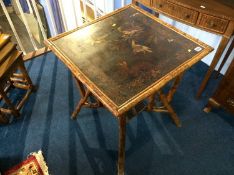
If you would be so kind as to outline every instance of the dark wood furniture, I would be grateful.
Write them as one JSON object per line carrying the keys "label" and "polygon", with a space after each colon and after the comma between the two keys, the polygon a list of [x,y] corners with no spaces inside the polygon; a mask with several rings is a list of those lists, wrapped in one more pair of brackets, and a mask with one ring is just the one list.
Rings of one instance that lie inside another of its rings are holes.
{"label": "dark wood furniture", "polygon": [[[135,114],[143,109],[142,101],[148,98],[150,99],[147,109],[162,112],[169,112],[176,125],[180,126],[179,120],[176,114],[171,107],[170,102],[183,72],[189,68],[213,50],[211,47],[199,41],[158,19],[134,5],[130,5],[109,14],[79,28],[62,34],[50,39],[45,42],[48,47],[57,55],[72,72],[77,82],[81,95],[81,99],[73,113],[71,118],[75,119],[82,106],[95,107],[104,106],[112,112],[116,116],[119,121],[119,146],[118,175],[124,175],[125,150],[125,138],[126,124],[128,113]],[[166,84],[172,79],[176,79],[171,89],[168,94],[164,94],[161,89]],[[154,95],[158,95],[165,107],[161,108],[155,108],[154,99]],[[87,100],[92,94],[96,99],[97,103],[91,103]]]}
{"label": "dark wood furniture", "polygon": [[208,70],[203,80],[197,93],[197,97],[200,97],[205,88],[212,73],[216,66],[234,31],[234,0],[133,0],[136,4],[140,3],[152,9],[153,10],[163,14],[181,22],[200,29],[217,34],[222,35],[222,38],[216,53]]}
{"label": "dark wood furniture", "polygon": [[220,83],[217,89],[212,97],[210,98],[208,103],[205,109],[203,110],[206,112],[210,112],[213,107],[222,107],[224,108],[233,114],[234,114],[234,60],[233,60],[228,69],[226,73]]}
{"label": "dark wood furniture", "polygon": [[[23,59],[22,56],[22,52],[18,51],[16,48],[16,44],[12,43],[10,40],[10,35],[4,34],[0,34],[0,102],[2,99],[5,103],[4,107],[0,107],[0,121],[3,123],[7,123],[9,118],[7,115],[10,114],[14,115],[15,117],[19,117],[20,115],[20,110],[28,98],[31,93],[33,89],[33,85],[31,80],[24,65]],[[10,93],[12,88],[17,88],[24,89],[27,91],[20,101],[19,99],[18,104],[14,104],[11,99],[10,99],[8,94]],[[22,72],[20,73],[16,72],[18,71]]]}

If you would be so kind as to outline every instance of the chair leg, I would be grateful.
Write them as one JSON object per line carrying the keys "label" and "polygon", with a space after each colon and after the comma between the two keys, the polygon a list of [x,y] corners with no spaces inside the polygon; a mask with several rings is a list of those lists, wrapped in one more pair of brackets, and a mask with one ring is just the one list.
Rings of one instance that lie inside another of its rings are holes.
{"label": "chair leg", "polygon": [[7,118],[5,114],[0,111],[0,123],[3,124],[8,124],[9,122],[9,118]]}
{"label": "chair leg", "polygon": [[18,68],[21,72],[24,78],[26,79],[29,86],[29,89],[33,89],[33,84],[30,77],[29,76],[27,71],[22,60],[21,60],[19,64]]}
{"label": "chair leg", "polygon": [[7,94],[3,91],[5,90],[0,87],[0,92],[1,96],[10,109],[12,113],[15,117],[19,117],[20,115],[19,111],[18,111],[7,96]]}

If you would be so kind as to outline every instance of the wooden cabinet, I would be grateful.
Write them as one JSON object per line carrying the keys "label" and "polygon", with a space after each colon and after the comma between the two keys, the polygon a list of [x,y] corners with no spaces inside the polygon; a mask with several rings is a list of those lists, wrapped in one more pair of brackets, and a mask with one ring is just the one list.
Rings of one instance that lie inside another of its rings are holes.
{"label": "wooden cabinet", "polygon": [[169,1],[163,0],[154,0],[152,4],[152,7],[155,9],[159,9],[157,10],[161,11],[167,15],[173,17],[177,19],[191,24],[195,24],[197,20],[198,16],[198,12],[194,10],[184,7],[180,5],[175,4]]}
{"label": "wooden cabinet", "polygon": [[[206,30],[207,31],[219,34],[223,34],[225,33],[230,22],[234,20],[234,11],[232,8],[222,4],[224,2],[218,1],[214,1],[210,2],[209,0],[202,1],[202,0],[191,1],[179,0],[178,1],[172,0],[134,0],[137,2],[147,6],[156,11],[163,14],[182,22],[186,23],[189,25]],[[219,10],[218,11],[215,9],[219,8]]]}
{"label": "wooden cabinet", "polygon": [[227,71],[227,72],[221,81],[217,89],[212,97],[213,98],[210,98],[207,106],[204,110],[205,112],[209,112],[210,111],[212,107],[222,107],[234,114],[234,60],[233,60]]}

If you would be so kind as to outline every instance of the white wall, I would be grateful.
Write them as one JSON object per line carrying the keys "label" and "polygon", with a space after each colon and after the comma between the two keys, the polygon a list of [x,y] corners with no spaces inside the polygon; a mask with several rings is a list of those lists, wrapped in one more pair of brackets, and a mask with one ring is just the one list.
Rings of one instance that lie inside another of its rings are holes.
{"label": "white wall", "polygon": [[57,33],[56,32],[53,28],[52,24],[52,20],[49,15],[48,8],[46,4],[45,0],[39,0],[40,4],[43,6],[44,10],[48,25],[51,36],[55,36]]}
{"label": "white wall", "polygon": [[81,25],[82,23],[80,7],[80,4],[78,0],[60,0],[61,4],[61,7],[64,13],[65,24],[67,25],[67,29],[70,30],[71,30]]}

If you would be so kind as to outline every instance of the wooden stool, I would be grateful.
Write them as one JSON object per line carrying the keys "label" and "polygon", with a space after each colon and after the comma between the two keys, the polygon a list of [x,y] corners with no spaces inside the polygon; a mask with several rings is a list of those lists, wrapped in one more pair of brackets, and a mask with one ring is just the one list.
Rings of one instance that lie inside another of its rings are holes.
{"label": "wooden stool", "polygon": [[[20,112],[19,112],[23,105],[26,101],[31,93],[34,89],[34,87],[25,67],[22,55],[22,52],[18,51],[16,48],[16,44],[13,44],[10,40],[10,35],[2,34],[0,34],[0,102],[2,99],[5,103],[4,107],[0,107],[0,122],[5,123],[9,118],[6,117],[7,114],[14,115],[15,117],[19,117],[20,116]],[[18,88],[26,90],[26,92],[20,101],[15,105],[12,102],[8,96],[9,90],[12,88]]]}

